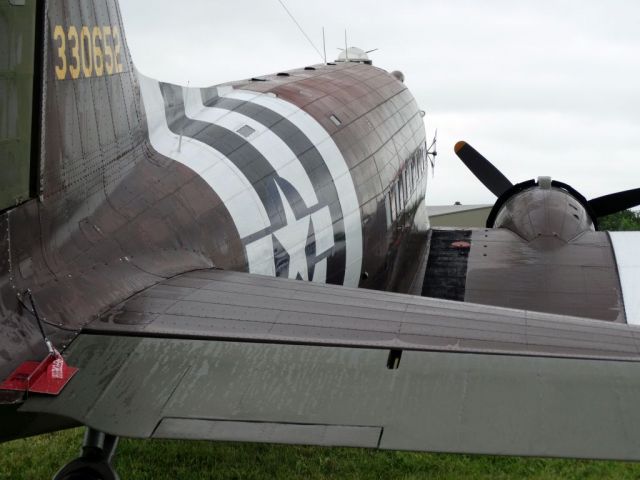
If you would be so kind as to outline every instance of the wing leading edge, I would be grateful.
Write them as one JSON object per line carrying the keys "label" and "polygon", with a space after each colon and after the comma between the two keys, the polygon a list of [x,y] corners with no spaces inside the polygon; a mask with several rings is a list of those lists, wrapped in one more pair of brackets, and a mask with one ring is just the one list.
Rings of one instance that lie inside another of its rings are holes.
{"label": "wing leading edge", "polygon": [[434,451],[627,459],[640,459],[639,367],[638,327],[506,309],[210,270],[177,276],[128,300],[106,316],[90,324],[66,352],[69,361],[82,368],[58,398],[29,398],[20,410],[59,414],[112,434],[135,437],[205,439],[355,446]]}

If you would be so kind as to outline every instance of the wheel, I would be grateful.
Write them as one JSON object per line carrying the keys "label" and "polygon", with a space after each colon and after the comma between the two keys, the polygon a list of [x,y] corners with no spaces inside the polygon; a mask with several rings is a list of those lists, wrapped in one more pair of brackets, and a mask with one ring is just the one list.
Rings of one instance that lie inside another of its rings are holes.
{"label": "wheel", "polygon": [[80,457],[72,461],[61,469],[53,478],[53,480],[119,480],[118,476],[110,464],[104,461],[96,461]]}

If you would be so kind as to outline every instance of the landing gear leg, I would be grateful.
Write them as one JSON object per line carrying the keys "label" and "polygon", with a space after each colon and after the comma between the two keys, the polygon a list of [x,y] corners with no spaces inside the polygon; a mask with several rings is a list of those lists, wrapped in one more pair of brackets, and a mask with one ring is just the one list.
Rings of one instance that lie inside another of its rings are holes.
{"label": "landing gear leg", "polygon": [[53,478],[53,480],[119,480],[118,476],[111,465],[111,461],[116,449],[118,437],[100,432],[91,428],[87,428],[85,432],[82,449],[80,457],[72,461],[61,469]]}

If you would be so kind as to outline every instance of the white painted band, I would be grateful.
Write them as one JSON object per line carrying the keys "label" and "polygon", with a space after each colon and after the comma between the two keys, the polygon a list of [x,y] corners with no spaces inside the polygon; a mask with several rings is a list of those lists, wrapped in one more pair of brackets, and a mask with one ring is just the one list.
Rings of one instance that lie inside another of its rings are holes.
{"label": "white painted band", "polygon": [[318,121],[306,112],[295,105],[272,95],[242,90],[232,90],[225,92],[225,97],[251,102],[269,109],[288,119],[311,141],[319,152],[327,166],[336,188],[343,215],[345,232],[346,266],[344,285],[351,286],[358,286],[360,279],[362,260],[362,225],[359,204],[351,174],[342,154],[331,137]]}
{"label": "white painted band", "polygon": [[612,242],[620,279],[626,316],[628,324],[636,325],[640,325],[640,256],[637,251],[640,245],[640,232],[610,232],[609,234]]}
{"label": "white painted band", "polygon": [[[317,205],[318,201],[314,188],[304,168],[295,154],[283,140],[270,129],[261,123],[236,111],[204,106],[200,89],[190,89],[184,88],[185,111],[188,118],[216,125],[239,134],[239,130],[246,126],[250,127],[254,131],[247,136],[242,135],[269,163],[277,174],[291,184],[300,195],[307,208]],[[323,215],[319,212],[311,217],[317,253],[323,253],[334,246],[332,221],[330,215]],[[307,236],[305,232],[287,245],[287,252],[291,260],[306,257]],[[326,269],[318,268],[312,279],[317,282],[326,282]],[[297,271],[290,267],[289,272],[290,278],[295,278]],[[251,211],[247,211],[246,215],[251,215]],[[283,202],[288,201],[283,197]]]}
{"label": "white painted band", "polygon": [[[179,136],[168,128],[163,96],[157,81],[138,74],[148,123],[151,144],[160,153],[189,167],[205,180],[226,206],[241,238],[272,227],[268,215],[253,186],[235,164],[216,149],[192,138]],[[345,235],[345,285],[358,286],[362,261],[362,237],[360,209],[350,172],[342,154],[329,134],[314,118],[293,104],[272,95],[239,90],[219,88],[220,95],[260,105],[288,119],[308,138],[322,157],[334,182],[343,216]],[[272,131],[260,123],[238,112],[203,105],[201,91],[184,88],[185,113],[189,118],[217,125],[236,132],[246,125],[254,130],[244,137],[271,165],[276,172],[296,189],[309,209],[319,202],[314,188],[304,168],[289,146]],[[250,272],[275,276],[275,264],[271,235],[245,246]],[[321,252],[333,246],[333,226],[331,216],[323,209],[311,215],[317,249]],[[322,260],[316,267],[314,281],[326,281],[326,261]],[[295,249],[290,254],[304,252],[306,242],[296,241]]]}
{"label": "white painted band", "polygon": [[[138,77],[148,124],[150,143],[157,152],[183,164],[199,175],[213,190],[220,198],[229,212],[240,236],[245,237],[270,227],[269,217],[263,205],[251,184],[238,168],[227,158],[215,149],[203,143],[188,137],[181,138],[170,130],[167,123],[163,98],[158,81],[149,78],[139,73]],[[249,272],[268,275],[275,275],[275,266],[273,260],[273,246],[268,237],[268,241],[261,242],[259,246],[247,250]],[[247,215],[247,211],[251,211],[252,215]]]}

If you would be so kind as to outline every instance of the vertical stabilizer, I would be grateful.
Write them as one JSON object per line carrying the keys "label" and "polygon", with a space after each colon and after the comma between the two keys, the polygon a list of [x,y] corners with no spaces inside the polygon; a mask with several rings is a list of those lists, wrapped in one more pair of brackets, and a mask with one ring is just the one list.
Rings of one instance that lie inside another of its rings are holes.
{"label": "vertical stabilizer", "polygon": [[68,202],[83,201],[107,194],[139,156],[130,153],[144,144],[145,131],[136,78],[126,42],[117,0],[70,0],[63,2],[47,2],[43,30],[43,56],[41,85],[42,101],[40,140],[42,145],[37,188],[45,203],[63,196]]}

